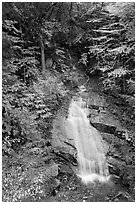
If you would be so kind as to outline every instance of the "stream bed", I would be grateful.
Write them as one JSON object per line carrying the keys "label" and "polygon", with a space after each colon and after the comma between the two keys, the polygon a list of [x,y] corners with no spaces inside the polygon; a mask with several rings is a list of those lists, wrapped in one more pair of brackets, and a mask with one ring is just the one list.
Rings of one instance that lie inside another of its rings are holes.
{"label": "stream bed", "polygon": [[[132,131],[123,126],[118,119],[110,112],[108,104],[98,85],[98,79],[94,78],[87,80],[85,77],[78,81],[79,85],[77,91],[72,91],[71,97],[65,101],[62,107],[58,112],[57,116],[53,123],[52,140],[52,145],[54,149],[54,153],[56,156],[56,163],[58,163],[59,169],[58,173],[57,178],[60,184],[54,191],[47,201],[56,201],[58,202],[63,201],[67,201],[71,202],[76,201],[83,202],[87,201],[94,202],[114,201],[123,202],[127,202],[134,201],[134,145],[135,144],[131,143]],[[110,179],[106,182],[102,182],[98,179],[94,182],[87,182],[87,184],[83,183],[81,178],[77,174],[79,170],[78,153],[72,132],[72,131],[66,133],[66,126],[69,115],[69,107],[75,97],[81,97],[83,101],[87,101],[86,102],[88,109],[87,117],[91,126],[95,128],[99,133],[103,141],[106,146],[107,151],[105,152],[105,156],[107,161],[108,169],[110,175]]]}

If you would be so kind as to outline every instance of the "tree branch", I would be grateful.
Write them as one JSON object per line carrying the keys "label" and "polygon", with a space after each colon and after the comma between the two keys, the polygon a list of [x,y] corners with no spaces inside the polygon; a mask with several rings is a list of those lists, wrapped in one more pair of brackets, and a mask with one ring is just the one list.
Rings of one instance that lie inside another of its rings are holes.
{"label": "tree branch", "polygon": [[52,13],[54,9],[57,4],[57,2],[53,4],[51,8],[52,8],[50,13],[46,19],[48,20],[52,14]]}
{"label": "tree branch", "polygon": [[71,12],[73,8],[73,2],[71,2],[70,6],[69,15],[71,19]]}

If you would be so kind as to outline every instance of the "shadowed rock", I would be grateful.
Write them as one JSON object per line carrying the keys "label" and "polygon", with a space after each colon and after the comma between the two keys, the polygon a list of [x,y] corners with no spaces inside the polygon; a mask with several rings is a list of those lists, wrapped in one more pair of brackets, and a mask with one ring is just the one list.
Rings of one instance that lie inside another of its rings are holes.
{"label": "shadowed rock", "polygon": [[94,127],[101,132],[105,132],[110,134],[114,134],[116,130],[116,127],[114,126],[109,126],[104,124],[98,123],[92,123],[90,120],[90,124]]}

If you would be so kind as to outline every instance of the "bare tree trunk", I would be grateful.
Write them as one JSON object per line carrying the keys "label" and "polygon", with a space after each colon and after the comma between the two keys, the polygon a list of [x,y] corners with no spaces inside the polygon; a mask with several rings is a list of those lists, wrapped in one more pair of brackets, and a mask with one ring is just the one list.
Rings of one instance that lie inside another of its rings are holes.
{"label": "bare tree trunk", "polygon": [[44,48],[43,39],[41,37],[40,41],[41,49],[41,59],[42,71],[43,75],[45,72],[45,57]]}
{"label": "bare tree trunk", "polygon": [[125,78],[123,74],[123,93],[125,93]]}

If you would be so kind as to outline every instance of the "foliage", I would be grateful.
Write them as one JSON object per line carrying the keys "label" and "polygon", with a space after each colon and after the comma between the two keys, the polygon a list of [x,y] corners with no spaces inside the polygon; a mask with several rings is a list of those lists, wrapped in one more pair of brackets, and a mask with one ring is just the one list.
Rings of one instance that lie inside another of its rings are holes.
{"label": "foliage", "polygon": [[[5,20],[3,24],[3,79],[3,96],[2,100],[3,110],[3,126],[2,138],[3,168],[3,201],[19,201],[30,196],[33,201],[44,195],[49,195],[50,191],[46,194],[45,189],[45,179],[47,183],[54,175],[49,176],[49,171],[47,174],[44,168],[45,164],[44,162],[48,162],[52,157],[50,154],[50,148],[45,149],[39,148],[36,160],[36,156],[32,157],[33,151],[33,147],[38,143],[42,143],[43,141],[48,144],[48,140],[50,140],[51,136],[52,121],[58,108],[66,93],[63,83],[61,83],[57,77],[47,72],[43,79],[40,73],[39,58],[39,48],[21,35],[23,35],[22,31],[20,32],[14,29],[14,25],[16,25],[16,20]],[[35,167],[40,165],[39,170],[35,171]],[[8,46],[9,52],[6,51]],[[41,164],[38,163],[41,159]],[[31,151],[29,151],[31,147]]]}
{"label": "foliage", "polygon": [[[72,56],[78,58],[78,64],[84,67],[87,75],[91,76],[95,73],[101,73],[104,90],[109,93],[114,93],[131,106],[135,108],[134,98],[135,92],[134,88],[135,84],[135,47],[134,42],[135,38],[134,31],[134,3],[107,3],[93,2],[89,3],[65,2],[4,2],[2,6],[2,27],[3,31],[2,36],[2,59],[3,63],[2,84],[2,114],[3,119],[2,130],[3,175],[3,201],[22,201],[30,196],[32,201],[39,201],[41,197],[49,195],[52,190],[50,187],[52,183],[57,184],[55,177],[58,171],[58,167],[53,161],[52,147],[50,142],[51,136],[52,122],[59,107],[62,101],[68,93],[68,88],[73,88],[77,87],[77,81],[81,76],[75,72],[75,67],[76,61],[72,59]],[[41,60],[42,56],[45,61],[49,59],[52,61],[51,66],[47,66],[43,75],[41,73],[43,64]],[[45,169],[45,163],[50,165]]]}
{"label": "foliage", "polygon": [[[129,94],[129,85],[128,81],[131,80],[132,82],[132,92],[134,95],[134,90],[133,86],[135,78],[135,53],[134,30],[134,10],[134,3],[110,3],[101,5],[94,4],[96,5],[89,6],[88,11],[79,17],[79,22],[85,21],[85,31],[82,31],[82,35],[78,34],[74,42],[74,47],[82,47],[81,52],[81,56],[79,60],[79,64],[82,64],[86,69],[87,76],[91,76],[95,73],[101,73],[102,77],[102,81],[104,86],[104,90],[109,93],[112,91],[118,95],[125,94]],[[85,3],[84,6],[88,6]],[[131,9],[129,12],[129,6]]]}
{"label": "foliage", "polygon": [[[53,181],[55,187],[56,181],[52,178],[56,176],[58,169],[52,162],[53,155],[50,142],[51,136],[52,122],[59,107],[67,92],[63,82],[60,79],[58,72],[64,72],[72,67],[71,63],[69,61],[70,57],[68,52],[61,45],[66,42],[66,40],[62,41],[61,35],[66,37],[69,30],[65,24],[63,19],[68,20],[69,4],[63,3],[56,3],[14,2],[9,3],[3,3],[3,48],[3,95],[2,102],[3,108],[3,132],[2,136],[3,170],[3,201],[21,201],[31,196],[31,200],[38,200],[43,196],[48,196],[51,192],[51,185],[48,185],[48,182],[52,183]],[[41,45],[41,38],[43,42],[45,54],[45,58],[51,58],[54,62],[54,68],[51,67],[52,70],[47,70],[43,76],[41,74],[41,55],[40,51]],[[45,163],[49,164],[49,168],[45,169]],[[65,9],[67,12],[63,13]]]}
{"label": "foliage", "polygon": [[[36,101],[42,100],[36,106],[45,107],[44,103],[55,101],[54,105],[58,104],[58,98],[63,97],[66,92],[63,88],[63,86],[54,76],[48,75],[44,78],[39,77],[41,69],[40,62],[40,51],[39,38],[43,39],[46,58],[50,57],[55,64],[51,68],[63,74],[63,82],[72,80],[74,75],[69,76],[69,70],[74,68],[72,63],[70,65],[71,57],[66,49],[66,46],[75,51],[81,55],[79,63],[86,67],[86,73],[91,76],[96,69],[101,72],[103,81],[104,89],[108,91],[112,90],[118,94],[131,94],[134,98],[134,77],[135,79],[134,66],[135,63],[134,34],[131,29],[134,28],[134,3],[123,4],[113,3],[55,3],[51,2],[47,3],[23,2],[16,2],[12,3],[3,3],[3,103],[5,107],[5,114],[10,115],[9,119],[16,117],[17,123],[21,122],[20,114],[24,116],[25,120],[35,124],[34,120],[44,111],[40,109],[35,117],[30,119],[31,115],[27,114],[28,108],[31,112],[35,106]],[[47,112],[43,114],[43,118],[50,115],[47,108]],[[33,95],[27,95],[25,92],[31,91]],[[118,12],[120,7],[123,12]],[[44,102],[46,97],[49,102]],[[28,130],[26,122],[25,130]],[[131,11],[127,9],[130,5]],[[32,86],[32,90],[27,90]],[[20,100],[18,94],[14,93],[20,93]],[[10,110],[15,109],[14,112]],[[49,94],[51,98],[49,100]],[[129,35],[129,30],[131,31]],[[36,130],[31,131],[35,132]]]}
{"label": "foliage", "polygon": [[[35,194],[38,189],[39,196],[45,195],[45,191],[40,188],[45,189],[44,185],[45,181],[45,175],[46,173],[44,169],[45,162],[50,160],[52,156],[50,158],[50,148],[45,146],[51,138],[52,121],[59,106],[61,102],[65,96],[67,92],[64,87],[63,83],[56,77],[47,72],[45,80],[40,74],[36,81],[32,85],[28,87],[22,82],[16,79],[12,85],[8,86],[10,80],[14,77],[11,74],[11,79],[8,78],[8,85],[6,79],[3,85],[3,151],[4,168],[3,179],[3,201],[15,201],[26,198],[26,196],[31,196]],[[30,178],[30,183],[28,183],[29,175],[38,178],[33,178],[38,182],[35,186],[32,178]],[[33,166],[39,166],[41,173],[38,173]],[[31,157],[37,152],[39,152],[37,156]],[[15,169],[14,159],[17,164]],[[42,181],[39,180],[42,174]],[[38,163],[41,159],[41,164]],[[8,194],[12,191],[11,195]],[[11,164],[8,162],[12,161]],[[3,81],[5,78],[3,76]],[[8,171],[10,173],[5,173]],[[49,173],[46,174],[49,176]],[[35,193],[33,194],[33,190]],[[39,192],[43,192],[42,194]],[[38,198],[38,194],[36,197]],[[46,147],[43,149],[41,148]]]}
{"label": "foliage", "polygon": [[[18,201],[24,201],[27,199],[33,201],[38,201],[42,198],[40,197],[45,197],[49,195],[51,193],[52,189],[52,185],[56,186],[56,180],[52,179],[57,175],[58,171],[58,165],[55,164],[52,160],[53,156],[51,153],[51,148],[47,147],[47,143],[46,140],[39,140],[32,143],[28,143],[22,148],[22,152],[15,154],[14,155],[11,160],[7,160],[4,156],[3,161],[3,201],[13,202]],[[44,166],[46,162],[48,165]],[[48,162],[51,160],[53,162]],[[48,184],[50,183],[51,185]]]}

